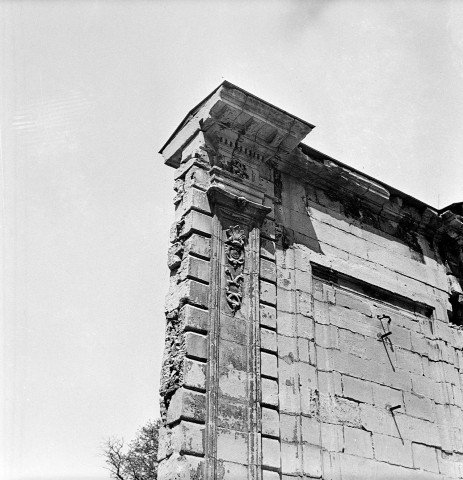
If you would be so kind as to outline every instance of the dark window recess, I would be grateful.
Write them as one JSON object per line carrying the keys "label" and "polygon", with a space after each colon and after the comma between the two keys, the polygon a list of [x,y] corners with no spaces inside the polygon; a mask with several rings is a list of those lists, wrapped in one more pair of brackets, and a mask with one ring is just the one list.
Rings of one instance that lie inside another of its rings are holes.
{"label": "dark window recess", "polygon": [[318,264],[312,263],[312,272],[313,276],[325,282],[339,286],[365,296],[371,299],[391,304],[399,308],[406,310],[410,312],[428,317],[431,317],[434,309],[430,306],[415,301],[411,299],[386,290],[358,279]]}
{"label": "dark window recess", "polygon": [[448,315],[450,323],[461,326],[463,325],[463,295],[457,293],[450,296],[450,303],[452,307],[452,311],[448,311]]}

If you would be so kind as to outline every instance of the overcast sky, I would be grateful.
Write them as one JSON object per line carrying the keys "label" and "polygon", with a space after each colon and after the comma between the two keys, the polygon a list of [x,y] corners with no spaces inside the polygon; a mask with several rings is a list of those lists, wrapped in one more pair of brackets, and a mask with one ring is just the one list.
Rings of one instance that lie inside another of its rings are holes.
{"label": "overcast sky", "polygon": [[4,248],[7,253],[3,271],[5,305],[2,326],[3,417],[1,426],[4,473],[6,479],[107,478],[99,452],[102,440],[113,435],[129,438],[150,418],[158,417],[158,389],[164,330],[163,304],[168,284],[166,261],[169,227],[173,219],[173,174],[157,153],[186,113],[225,79],[317,126],[304,142],[438,208],[463,199],[463,1],[244,1],[27,1],[2,1],[2,139]]}

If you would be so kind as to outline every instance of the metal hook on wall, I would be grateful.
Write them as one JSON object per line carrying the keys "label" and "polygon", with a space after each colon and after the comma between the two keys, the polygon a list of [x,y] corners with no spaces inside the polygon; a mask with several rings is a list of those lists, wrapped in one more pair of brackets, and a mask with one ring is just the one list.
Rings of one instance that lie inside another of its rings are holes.
{"label": "metal hook on wall", "polygon": [[[389,337],[393,334],[390,330],[390,325],[392,320],[390,316],[383,314],[377,316],[381,324],[384,333],[377,333],[378,340],[382,342],[386,351],[389,361],[394,372],[395,372],[395,368],[392,361],[390,357],[389,351],[387,347],[386,342],[389,346],[392,352],[394,352],[393,344]],[[384,325],[383,320],[388,318],[387,325],[387,332]]]}

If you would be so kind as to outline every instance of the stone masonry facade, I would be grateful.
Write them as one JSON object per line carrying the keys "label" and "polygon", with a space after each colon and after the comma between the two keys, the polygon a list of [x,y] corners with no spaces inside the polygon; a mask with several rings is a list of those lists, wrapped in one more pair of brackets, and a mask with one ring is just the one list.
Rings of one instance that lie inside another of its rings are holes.
{"label": "stone masonry facade", "polygon": [[159,450],[159,480],[178,480],[413,479],[446,480],[463,478],[463,237],[463,205],[456,203],[439,211],[301,143],[313,126],[225,81],[186,116],[161,151],[167,165],[176,169],[174,202],[177,219],[172,227],[168,257],[171,285],[166,301],[166,337],[160,389],[162,422]]}

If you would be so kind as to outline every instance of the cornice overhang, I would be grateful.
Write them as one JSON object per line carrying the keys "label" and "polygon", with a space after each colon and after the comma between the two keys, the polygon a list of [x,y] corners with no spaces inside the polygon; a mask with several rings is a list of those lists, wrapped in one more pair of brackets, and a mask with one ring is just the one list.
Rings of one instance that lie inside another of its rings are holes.
{"label": "cornice overhang", "polygon": [[[439,210],[335,159],[301,142],[314,126],[228,82],[226,80],[189,112],[160,151],[167,165],[178,168],[182,162],[182,153],[188,145],[189,150],[196,146],[193,139],[203,134],[198,146],[207,139],[208,145],[199,148],[217,150],[217,143],[221,142],[222,151],[227,151],[231,157],[246,152],[274,168],[312,184],[326,191],[337,192],[338,196],[346,195],[367,206],[370,211],[394,222],[405,220],[408,229],[410,217],[415,230],[431,237],[440,232],[446,232],[453,238],[463,238],[463,201]],[[215,165],[212,161],[207,162],[211,168]],[[192,153],[197,158],[200,154]]]}
{"label": "cornice overhang", "polygon": [[272,156],[284,155],[290,153],[315,126],[298,118],[282,110],[228,82],[224,82],[188,114],[159,152],[164,156],[166,164],[175,168],[180,166],[182,149],[200,132],[207,133],[214,125],[221,130],[231,130],[237,133],[241,138],[245,138],[262,147]]}
{"label": "cornice overhang", "polygon": [[[458,204],[454,204],[441,210],[439,217],[440,220],[439,231],[446,233],[449,237],[453,239],[463,248],[463,215],[454,212],[463,212],[461,208],[462,205],[461,203]],[[458,205],[460,208],[454,208]]]}

